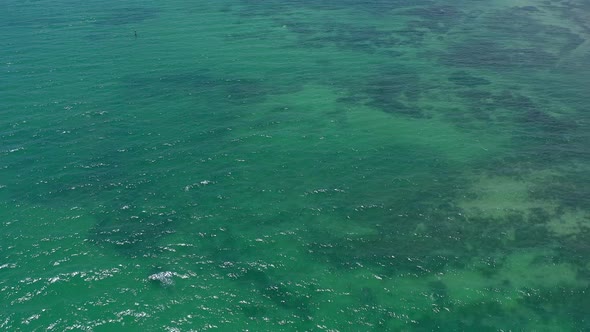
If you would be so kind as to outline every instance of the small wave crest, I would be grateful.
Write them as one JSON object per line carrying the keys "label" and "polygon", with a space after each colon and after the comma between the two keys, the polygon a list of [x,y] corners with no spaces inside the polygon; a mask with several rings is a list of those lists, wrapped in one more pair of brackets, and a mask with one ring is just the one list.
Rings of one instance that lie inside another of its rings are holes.
{"label": "small wave crest", "polygon": [[154,273],[147,278],[151,281],[158,282],[163,285],[168,286],[173,285],[174,283],[173,277],[177,275],[176,273],[169,271],[164,271],[162,272]]}

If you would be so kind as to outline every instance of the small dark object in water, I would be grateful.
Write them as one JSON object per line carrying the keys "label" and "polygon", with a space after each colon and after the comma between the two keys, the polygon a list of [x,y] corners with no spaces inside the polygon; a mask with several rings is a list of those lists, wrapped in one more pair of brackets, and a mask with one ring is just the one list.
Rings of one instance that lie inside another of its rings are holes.
{"label": "small dark object in water", "polygon": [[136,39],[138,37],[137,32],[138,31],[134,31],[134,35]]}

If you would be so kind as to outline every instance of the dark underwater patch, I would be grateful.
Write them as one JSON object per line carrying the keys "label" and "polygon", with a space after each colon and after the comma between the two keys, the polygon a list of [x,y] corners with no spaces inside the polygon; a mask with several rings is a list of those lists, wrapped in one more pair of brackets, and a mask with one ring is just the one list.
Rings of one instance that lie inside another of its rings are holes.
{"label": "dark underwater patch", "polygon": [[[301,36],[301,45],[320,48],[328,46],[333,46],[345,50],[350,50],[371,53],[375,53],[385,49],[391,48],[401,44],[401,40],[395,36],[391,31],[382,31],[372,26],[368,26],[332,23],[319,27],[318,30],[305,31],[306,36]],[[288,28],[291,26],[286,24]]]}
{"label": "dark underwater patch", "polygon": [[99,14],[94,24],[105,26],[116,26],[141,23],[144,21],[157,18],[159,15],[159,11],[157,8],[147,7],[124,7],[110,10],[109,12]]}
{"label": "dark underwater patch", "polygon": [[94,216],[98,221],[96,225],[89,231],[88,240],[100,246],[111,246],[118,251],[128,256],[137,257],[156,254],[161,250],[158,246],[159,240],[163,237],[174,232],[173,224],[177,217],[174,211],[160,208],[150,208],[146,206],[136,207],[123,206],[116,208],[112,205],[113,210],[99,211],[95,211]]}
{"label": "dark underwater patch", "polygon": [[388,70],[386,69],[369,79],[364,90],[366,93],[376,99],[382,99],[394,96],[405,95],[412,99],[418,96],[419,91],[419,87],[420,80],[418,74],[408,69],[394,69]]}
{"label": "dark underwater patch", "polygon": [[462,86],[475,87],[479,86],[488,85],[492,83],[484,78],[473,76],[469,72],[463,71],[456,71],[450,75],[448,80],[453,83]]}
{"label": "dark underwater patch", "polygon": [[554,54],[563,54],[574,49],[585,41],[579,35],[564,27],[544,24],[539,21],[536,16],[539,11],[536,7],[526,6],[495,12],[491,15],[486,16],[483,23],[489,30],[500,35],[510,35],[514,39],[518,41],[524,42],[536,48],[548,50],[552,47],[557,46],[555,50],[560,52],[553,51]]}
{"label": "dark underwater patch", "polygon": [[523,329],[530,325],[531,317],[525,313],[515,312],[504,307],[501,303],[494,301],[476,302],[475,303],[452,306],[450,312],[442,311],[437,314],[432,314],[424,315],[416,318],[416,330],[419,331],[476,331],[496,331],[499,327],[503,327],[509,330],[512,329],[518,330]]}
{"label": "dark underwater patch", "polygon": [[559,201],[562,206],[574,209],[586,209],[590,204],[590,175],[585,170],[570,170],[564,169],[560,175],[551,176],[538,184],[532,193],[535,198],[555,201]]}
{"label": "dark underwater patch", "polygon": [[[352,50],[371,54],[375,53],[400,52],[394,49],[399,46],[420,46],[428,32],[439,34],[446,33],[454,25],[459,24],[464,15],[461,10],[449,5],[433,6],[432,1],[373,1],[369,4],[356,1],[300,1],[294,2],[279,0],[261,6],[247,1],[242,1],[248,4],[242,9],[242,17],[246,19],[257,16],[277,16],[276,24],[298,35],[299,41],[298,46],[320,48],[328,46],[336,47],[343,50]],[[358,23],[341,23],[334,21],[331,17],[331,10],[350,10],[379,17],[386,15],[403,19],[410,18],[411,20],[401,28],[389,29],[380,29],[375,26]],[[290,11],[299,12],[302,7],[326,13],[326,22],[320,22],[297,19]]]}
{"label": "dark underwater patch", "polygon": [[[465,85],[466,89],[461,89],[455,92],[457,96],[463,98],[467,107],[463,109],[455,109],[455,112],[446,114],[447,118],[461,127],[467,128],[483,123],[489,127],[500,128],[506,124],[513,126],[512,135],[512,140],[522,153],[523,160],[527,158],[535,157],[534,149],[545,150],[545,153],[539,153],[536,157],[543,158],[545,163],[550,159],[558,160],[569,154],[577,143],[567,139],[571,135],[579,132],[579,126],[568,116],[558,116],[551,114],[551,106],[536,98],[530,97],[516,90],[504,90],[500,92],[494,92],[490,89],[485,89],[485,85],[471,88]],[[464,79],[463,74],[455,76],[454,80]],[[472,122],[476,119],[480,122]]]}
{"label": "dark underwater patch", "polygon": [[442,281],[436,280],[438,281],[433,281],[428,284],[429,288],[432,292],[432,296],[436,299],[436,303],[439,305],[444,305],[447,301],[449,296],[448,292],[448,288]]}
{"label": "dark underwater patch", "polygon": [[[449,267],[457,268],[466,266],[476,254],[498,245],[497,241],[491,242],[484,247],[478,246],[476,251],[468,249],[469,245],[466,239],[482,239],[482,229],[477,229],[471,224],[467,224],[459,214],[460,210],[453,206],[453,192],[460,193],[458,179],[454,179],[431,185],[424,184],[423,191],[407,191],[405,201],[392,201],[382,208],[372,211],[343,211],[349,219],[360,225],[373,228],[376,234],[342,238],[318,229],[312,229],[318,239],[309,243],[308,247],[316,260],[328,263],[340,269],[348,270],[358,268],[358,264],[371,267],[385,276],[395,276],[407,273],[418,276],[430,276]],[[443,195],[437,195],[444,192],[446,186],[456,187]],[[457,216],[453,220],[449,221],[449,216]],[[374,220],[380,220],[377,225],[373,224]],[[497,234],[490,234],[490,240]]]}
{"label": "dark underwater patch", "polygon": [[213,75],[207,70],[201,70],[192,72],[157,75],[153,74],[147,77],[143,75],[134,76],[126,78],[125,82],[131,94],[138,94],[138,98],[142,93],[147,98],[159,95],[188,95],[201,96],[214,99],[223,98],[220,100],[235,104],[245,104],[262,102],[270,95],[280,94],[297,91],[302,87],[299,85],[287,85],[275,84],[263,79],[258,79],[234,77],[221,77]]}
{"label": "dark underwater patch", "polygon": [[534,6],[519,6],[521,7],[516,7],[517,11],[518,10],[524,11],[530,13],[536,13],[541,11],[536,7]]}
{"label": "dark underwater patch", "polygon": [[409,28],[417,28],[426,29],[434,33],[443,34],[448,32],[453,26],[461,23],[463,16],[463,12],[456,7],[448,5],[432,5],[404,10],[395,12],[405,15],[418,18],[418,20],[414,20],[409,23]]}
{"label": "dark underwater patch", "polygon": [[[296,313],[300,319],[307,320],[311,315],[309,298],[290,288],[289,286],[282,283],[273,282],[266,272],[255,269],[249,269],[239,277],[238,277],[236,281],[242,284],[247,284],[246,287],[253,286],[263,298],[271,301],[277,306]],[[257,314],[257,310],[253,312],[249,306],[246,306],[244,314]]]}
{"label": "dark underwater patch", "polygon": [[[581,276],[586,277],[590,272],[590,268],[587,264],[588,258],[590,254],[590,227],[582,227],[578,233],[559,237],[559,246],[555,247],[558,254],[555,258],[555,262],[565,262],[573,264],[578,268],[578,271]],[[587,280],[586,278],[581,280]]]}
{"label": "dark underwater patch", "polygon": [[564,328],[570,328],[574,330],[584,331],[590,329],[590,297],[587,296],[590,291],[590,287],[569,287],[562,285],[555,287],[531,291],[529,296],[519,298],[519,303],[549,322],[551,317],[563,317],[568,325],[560,326]]}
{"label": "dark underwater patch", "polygon": [[[479,68],[495,70],[534,70],[551,68],[557,64],[560,57],[577,48],[584,40],[579,35],[564,27],[544,24],[536,18],[537,11],[527,7],[525,8],[517,7],[504,10],[492,11],[486,13],[476,20],[470,23],[484,26],[490,37],[485,38],[472,36],[467,32],[464,39],[460,42],[450,46],[446,53],[441,58],[443,63],[451,66]],[[508,39],[494,39],[494,35],[511,37]]]}
{"label": "dark underwater patch", "polygon": [[379,53],[396,52],[395,47],[405,44],[405,37],[400,37],[395,31],[378,29],[376,26],[361,24],[357,24],[333,22],[304,22],[289,18],[284,20],[278,19],[276,24],[284,27],[298,36],[298,45],[305,47],[317,48],[334,47],[342,50],[363,52],[372,54]]}
{"label": "dark underwater patch", "polygon": [[339,83],[341,87],[348,92],[337,100],[342,103],[361,104],[376,108],[386,113],[394,114],[414,118],[423,118],[429,115],[413,104],[419,99],[423,92],[430,88],[428,84],[422,82],[418,74],[410,69],[397,67],[398,68],[385,68],[373,76],[365,77],[364,81],[361,85],[356,81]]}
{"label": "dark underwater patch", "polygon": [[64,164],[56,164],[44,162],[48,157],[41,150],[35,155],[25,159],[17,164],[22,173],[28,176],[16,178],[11,195],[15,200],[27,201],[32,204],[43,204],[58,207],[71,207],[76,205],[80,202],[88,202],[101,194],[115,189],[113,183],[119,183],[127,174],[122,166],[121,160],[117,158],[116,152],[97,153],[98,150],[109,151],[111,147],[103,139],[96,150],[88,150],[81,152],[75,149],[79,145],[86,145],[95,137],[102,135],[109,136],[120,130],[118,121],[111,120],[109,116],[104,115],[105,119],[88,119],[89,123],[96,121],[104,121],[101,125],[108,126],[108,130],[100,133],[92,132],[93,128],[86,123],[69,128],[70,133],[66,135],[52,130],[37,132],[38,142],[31,141],[31,144],[38,145],[33,149],[56,149],[52,157],[59,155],[66,159],[75,154],[77,158]]}
{"label": "dark underwater patch", "polygon": [[432,0],[373,0],[369,3],[355,0],[325,0],[321,1],[307,0],[299,0],[295,1],[283,0],[272,0],[262,5],[258,2],[251,0],[240,0],[245,4],[249,6],[249,10],[259,9],[271,7],[275,9],[284,11],[288,9],[309,8],[309,9],[329,11],[347,9],[352,9],[379,15],[389,14],[390,11],[402,8],[413,8],[416,6],[427,6],[432,4]]}
{"label": "dark underwater patch", "polygon": [[442,57],[443,63],[451,66],[481,68],[483,69],[520,70],[524,68],[533,69],[538,69],[551,67],[557,62],[558,57],[540,48],[534,48],[530,47],[524,48],[518,48],[506,47],[492,41],[485,39],[473,39],[462,43],[451,46],[447,54]]}

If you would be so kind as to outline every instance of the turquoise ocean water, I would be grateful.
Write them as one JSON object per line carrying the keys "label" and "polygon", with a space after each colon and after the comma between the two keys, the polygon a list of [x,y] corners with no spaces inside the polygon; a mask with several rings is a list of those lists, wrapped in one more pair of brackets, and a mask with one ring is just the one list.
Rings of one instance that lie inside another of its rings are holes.
{"label": "turquoise ocean water", "polygon": [[197,0],[141,1],[1,0],[0,5],[0,331],[590,331],[590,4],[584,0],[413,0]]}

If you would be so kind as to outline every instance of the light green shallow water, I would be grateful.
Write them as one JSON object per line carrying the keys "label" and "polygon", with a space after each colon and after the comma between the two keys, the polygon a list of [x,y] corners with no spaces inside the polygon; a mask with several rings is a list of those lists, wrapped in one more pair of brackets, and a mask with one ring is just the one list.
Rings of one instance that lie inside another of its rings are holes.
{"label": "light green shallow water", "polygon": [[349,0],[91,1],[3,0],[0,15],[0,330],[13,331],[206,331],[577,331],[590,330],[590,178],[589,174],[590,6],[584,0],[462,1]]}

